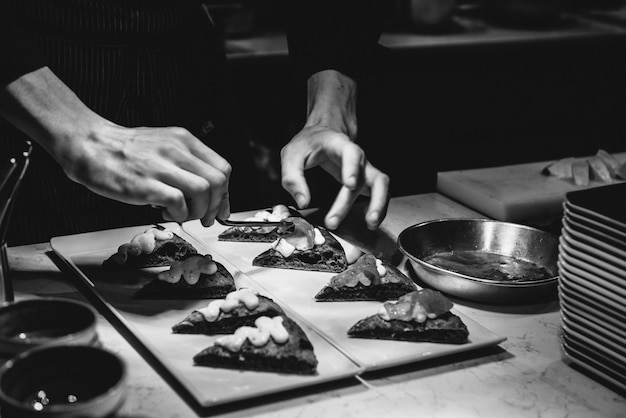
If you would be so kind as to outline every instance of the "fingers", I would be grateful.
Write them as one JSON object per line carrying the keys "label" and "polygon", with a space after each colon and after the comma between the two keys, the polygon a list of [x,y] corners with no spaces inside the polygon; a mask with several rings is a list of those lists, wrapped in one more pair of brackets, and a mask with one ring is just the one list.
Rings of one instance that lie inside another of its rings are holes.
{"label": "fingers", "polygon": [[292,148],[284,147],[281,152],[281,182],[282,186],[294,199],[297,205],[301,209],[306,208],[310,201],[310,191],[307,184],[304,173],[306,162],[305,157],[305,153],[299,152],[294,152]]}
{"label": "fingers", "polygon": [[362,149],[354,143],[350,142],[344,147],[342,155],[342,165],[341,169],[342,175],[341,180],[343,185],[349,189],[356,190],[363,184],[363,174],[365,171],[365,161],[366,163],[365,155]]}
{"label": "fingers", "polygon": [[388,176],[375,168],[370,163],[366,168],[366,178],[370,180],[369,184],[370,192],[370,200],[367,211],[365,215],[365,219],[368,229],[373,230],[379,227],[386,215],[389,201],[389,184],[390,180]]}
{"label": "fingers", "polygon": [[373,230],[379,227],[386,215],[389,199],[388,188],[389,190],[389,177],[367,162],[365,170],[365,185],[354,190],[344,186],[340,190],[325,218],[325,224],[327,228],[332,230],[338,228],[339,224],[344,220],[355,201],[361,194],[365,195],[370,194],[370,201],[365,216],[365,221],[368,229]]}
{"label": "fingers", "polygon": [[331,230],[337,229],[339,225],[347,215],[352,205],[360,194],[359,190],[353,190],[344,186],[342,186],[324,220],[326,227]]}

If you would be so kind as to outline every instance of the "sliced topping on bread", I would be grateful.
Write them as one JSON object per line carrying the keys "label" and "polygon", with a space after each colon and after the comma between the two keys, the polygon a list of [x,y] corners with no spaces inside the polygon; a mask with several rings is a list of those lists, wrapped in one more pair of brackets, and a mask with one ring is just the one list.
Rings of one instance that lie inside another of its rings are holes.
{"label": "sliced topping on bread", "polygon": [[417,289],[416,285],[393,265],[377,258],[371,254],[363,254],[356,262],[349,266],[346,270],[335,275],[330,281],[314,298],[319,301],[378,300],[382,301],[395,299],[407,293]]}
{"label": "sliced topping on bread", "polygon": [[270,249],[259,255],[253,261],[253,266],[301,270],[333,272],[343,271],[347,266],[347,261],[344,249],[338,241],[327,231],[323,228],[315,228],[303,218],[291,217],[286,219],[293,223],[293,227],[283,231],[279,231],[280,238],[272,244]]}
{"label": "sliced topping on bread", "polygon": [[453,306],[452,302],[439,292],[429,289],[424,289],[409,293],[400,297],[396,303],[389,302],[385,303],[379,310],[379,316],[386,321],[395,320],[424,322],[428,319],[434,319],[450,311]]}
{"label": "sliced topping on bread", "polygon": [[378,314],[369,316],[360,320],[348,330],[348,336],[360,338],[393,340],[420,342],[430,342],[459,344],[467,342],[469,331],[461,318],[451,312],[452,302],[438,292],[426,289],[412,292],[399,298],[396,303],[385,303],[380,309]]}

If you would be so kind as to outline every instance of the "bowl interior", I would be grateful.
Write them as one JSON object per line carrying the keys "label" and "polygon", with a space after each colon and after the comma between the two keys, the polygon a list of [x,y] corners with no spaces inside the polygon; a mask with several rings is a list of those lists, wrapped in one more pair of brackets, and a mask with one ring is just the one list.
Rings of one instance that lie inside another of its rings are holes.
{"label": "bowl interior", "polygon": [[92,308],[81,302],[70,300],[49,298],[51,299],[41,299],[23,300],[5,305],[0,308],[0,351],[9,346],[21,345],[28,346],[40,345],[55,340],[69,340],[83,337],[87,340],[77,342],[88,342],[95,334],[96,314]]}
{"label": "bowl interior", "polygon": [[[96,347],[77,345],[75,346],[60,346],[40,347],[25,352],[8,361],[0,371],[0,400],[3,404],[3,409],[39,412],[68,412],[74,409],[89,409],[95,412],[98,408],[97,404],[106,403],[106,399],[122,396],[113,390],[117,387],[119,392],[125,376],[125,366],[117,356],[105,350]],[[111,402],[119,402],[112,398]]]}
{"label": "bowl interior", "polygon": [[413,261],[423,263],[434,268],[439,268],[474,278],[505,283],[514,282],[518,283],[551,279],[557,276],[558,240],[551,234],[534,228],[516,224],[484,219],[445,219],[414,225],[403,231],[398,238],[398,244],[402,252]]}

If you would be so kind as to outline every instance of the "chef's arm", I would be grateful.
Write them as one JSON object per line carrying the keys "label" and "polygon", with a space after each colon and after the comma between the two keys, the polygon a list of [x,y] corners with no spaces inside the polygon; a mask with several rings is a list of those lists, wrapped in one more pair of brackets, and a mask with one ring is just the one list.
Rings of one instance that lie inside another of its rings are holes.
{"label": "chef's arm", "polygon": [[357,84],[355,80],[335,70],[323,70],[312,75],[307,82],[307,118],[305,126],[319,125],[328,127],[347,136],[354,141],[357,135],[357,121],[356,110]]}
{"label": "chef's arm", "polygon": [[154,128],[144,127],[130,128],[121,126],[102,117],[86,106],[74,92],[47,67],[42,67],[23,75],[5,85],[0,92],[0,114],[23,131],[46,150],[62,167],[69,178],[103,196],[130,204],[143,205],[148,204],[164,208],[164,219],[180,222],[200,218],[205,226],[212,225],[216,216],[228,218],[230,211],[228,199],[228,182],[231,170],[229,163],[186,130],[178,127]]}

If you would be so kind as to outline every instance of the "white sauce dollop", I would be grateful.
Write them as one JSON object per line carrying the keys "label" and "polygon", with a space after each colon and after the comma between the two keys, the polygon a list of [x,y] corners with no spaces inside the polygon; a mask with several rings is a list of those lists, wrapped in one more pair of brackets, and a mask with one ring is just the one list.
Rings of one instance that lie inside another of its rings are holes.
{"label": "white sauce dollop", "polygon": [[149,254],[153,252],[156,246],[156,241],[162,241],[172,239],[174,235],[172,231],[165,229],[150,228],[143,232],[133,237],[129,243],[122,244],[118,249],[118,252],[111,257],[114,262],[120,265],[125,264],[128,258],[128,255],[136,256],[142,254]]}
{"label": "white sauce dollop", "polygon": [[283,325],[283,318],[279,316],[272,318],[263,316],[256,319],[255,323],[255,327],[245,326],[238,328],[234,334],[224,336],[216,339],[215,344],[226,348],[232,351],[239,351],[246,340],[248,340],[256,347],[260,347],[266,345],[269,341],[270,336],[277,344],[283,344],[287,342],[289,338],[288,332]]}
{"label": "white sauce dollop", "polygon": [[255,310],[259,305],[259,300],[257,292],[244,288],[243,288],[226,295],[225,299],[221,300],[215,300],[210,302],[207,307],[199,309],[198,310],[207,322],[214,322],[219,316],[221,311],[227,313],[231,311],[242,304],[249,310]]}
{"label": "white sauce dollop", "polygon": [[159,273],[157,276],[158,279],[171,283],[178,283],[183,277],[186,282],[192,285],[197,283],[201,274],[206,274],[211,275],[217,273],[217,264],[212,260],[212,256],[208,254],[204,255],[195,254],[170,266],[170,269]]}

